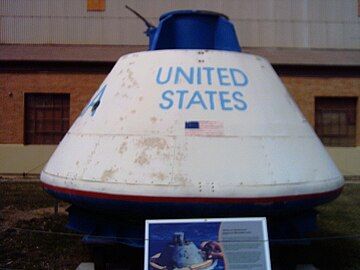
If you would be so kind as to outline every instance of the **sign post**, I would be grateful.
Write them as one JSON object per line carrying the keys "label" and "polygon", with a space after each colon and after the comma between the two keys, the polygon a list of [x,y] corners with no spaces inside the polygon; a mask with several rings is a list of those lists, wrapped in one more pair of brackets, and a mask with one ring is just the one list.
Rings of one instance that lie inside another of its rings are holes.
{"label": "sign post", "polygon": [[163,220],[147,220],[145,232],[145,252],[144,269],[149,270],[168,269],[166,270],[179,269],[202,269],[207,270],[214,269],[237,270],[242,269],[263,270],[267,270],[271,269],[266,218],[223,218],[219,219],[185,219]]}

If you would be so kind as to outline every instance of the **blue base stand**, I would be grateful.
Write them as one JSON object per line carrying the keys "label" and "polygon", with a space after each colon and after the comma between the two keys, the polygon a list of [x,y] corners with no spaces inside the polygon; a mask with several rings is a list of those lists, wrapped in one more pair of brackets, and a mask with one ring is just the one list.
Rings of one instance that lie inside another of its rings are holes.
{"label": "blue base stand", "polygon": [[[143,248],[144,244],[144,240],[145,220],[133,219],[124,216],[108,215],[91,212],[75,206],[71,206],[68,210],[69,214],[68,228],[84,234],[83,241],[87,244],[102,244],[106,245],[119,244],[137,248]],[[305,211],[292,213],[281,215],[267,216],[267,220],[270,243],[272,245],[279,245],[310,244],[310,240],[306,237],[317,229],[316,223],[317,211],[312,209]],[[246,215],[248,218],[250,215]]]}

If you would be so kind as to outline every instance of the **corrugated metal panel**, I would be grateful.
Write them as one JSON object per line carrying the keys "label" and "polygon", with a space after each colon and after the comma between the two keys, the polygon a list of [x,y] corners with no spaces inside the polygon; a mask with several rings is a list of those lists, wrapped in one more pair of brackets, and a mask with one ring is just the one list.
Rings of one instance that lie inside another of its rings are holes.
{"label": "corrugated metal panel", "polygon": [[12,43],[11,40],[11,33],[13,33],[12,22],[13,18],[11,16],[10,18],[6,17],[2,17],[1,20],[1,38],[2,36],[1,42],[4,43]]}
{"label": "corrugated metal panel", "polygon": [[250,31],[250,26],[249,28],[250,22],[246,21],[235,21],[234,24],[237,30],[237,34],[239,39],[240,44],[243,46],[247,46],[248,47],[252,45],[249,45],[249,42],[251,38],[252,33]]}
{"label": "corrugated metal panel", "polygon": [[0,0],[0,16],[6,15],[5,14],[5,4],[3,0]]}
{"label": "corrugated metal panel", "polygon": [[287,0],[275,0],[274,5],[274,15],[273,19],[280,20],[284,20],[289,21],[292,19],[291,16],[291,1]]}
{"label": "corrugated metal panel", "polygon": [[309,24],[305,22],[294,22],[293,25],[292,34],[293,32],[293,47],[300,48],[305,48],[309,47]]}
{"label": "corrugated metal panel", "polygon": [[311,22],[321,22],[325,21],[325,9],[327,0],[312,0],[308,2],[307,10],[308,16],[308,20]]}
{"label": "corrugated metal panel", "polygon": [[343,47],[343,24],[341,23],[331,23],[327,24],[327,46],[335,48],[339,48]]}
{"label": "corrugated metal panel", "polygon": [[359,23],[358,8],[358,4],[357,0],[345,0],[343,4],[344,17],[344,21],[356,22]]}
{"label": "corrugated metal panel", "polygon": [[166,1],[158,0],[147,1],[131,0],[125,2],[116,0],[106,0],[106,10],[102,12],[87,12],[86,0],[35,0],[31,1],[17,0],[0,0],[0,43],[11,43],[40,44],[44,43],[57,44],[147,44],[147,39],[143,34],[145,27],[142,22],[138,19],[124,7],[126,3],[139,11],[153,23],[157,24],[159,15],[170,10],[179,9],[206,9],[226,13],[233,21],[243,46],[264,47],[280,47],[360,49],[359,18],[357,12],[357,0],[229,0],[225,1],[221,0],[170,0]]}
{"label": "corrugated metal panel", "polygon": [[308,1],[306,0],[292,0],[291,3],[291,20],[300,21],[302,22],[307,20],[308,16]]}
{"label": "corrugated metal panel", "polygon": [[280,21],[281,22],[277,22],[276,26],[276,30],[275,34],[276,40],[275,46],[278,47],[293,47],[293,37],[292,24],[288,22],[284,22]]}
{"label": "corrugated metal panel", "polygon": [[239,33],[240,39],[242,46],[251,47],[258,47],[259,45],[259,25],[257,21],[250,21],[244,20],[246,21],[241,21],[237,23],[238,29],[240,29]]}
{"label": "corrugated metal panel", "polygon": [[345,9],[342,6],[342,1],[334,0],[328,0],[326,1],[325,10],[325,20],[328,22],[339,22],[343,21],[343,12],[341,12]]}
{"label": "corrugated metal panel", "polygon": [[360,24],[358,23],[350,23],[346,24],[346,28],[344,25],[344,47],[349,48],[355,49],[359,49],[360,47],[360,39],[359,35],[360,31]]}
{"label": "corrugated metal panel", "polygon": [[259,24],[259,47],[275,47],[276,43],[275,40],[275,36],[274,34],[276,30],[276,23],[272,21],[260,21]]}
{"label": "corrugated metal panel", "polygon": [[268,20],[273,20],[275,12],[274,9],[275,9],[275,5],[274,4],[275,0],[261,1],[262,0],[258,1],[257,16],[258,19],[263,20],[270,21]]}
{"label": "corrugated metal panel", "polygon": [[143,33],[144,29],[144,25],[137,19],[133,18],[126,18],[128,19],[122,21],[121,24],[121,28],[123,35],[124,40],[127,40],[128,44],[132,45],[134,44],[138,44],[145,45],[148,43],[147,38],[145,35],[134,35],[134,32],[139,34],[139,32]]}
{"label": "corrugated metal panel", "polygon": [[309,39],[310,42],[309,46],[312,48],[321,48],[326,47],[327,41],[327,27],[326,23],[320,22],[322,23],[311,23],[310,26],[310,35]]}
{"label": "corrugated metal panel", "polygon": [[227,4],[225,7],[225,13],[229,15],[232,19],[243,19],[241,20],[248,19],[252,19],[250,20],[256,19],[257,21],[258,15],[257,16],[258,10],[258,6],[257,1],[250,1],[246,0],[248,1],[233,1],[232,5],[228,6]]}

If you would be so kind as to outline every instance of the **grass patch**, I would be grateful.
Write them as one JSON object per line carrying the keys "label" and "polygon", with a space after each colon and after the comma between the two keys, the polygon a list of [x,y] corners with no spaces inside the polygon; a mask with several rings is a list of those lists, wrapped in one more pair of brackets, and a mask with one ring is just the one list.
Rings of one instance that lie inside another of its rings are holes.
{"label": "grass patch", "polygon": [[318,233],[319,236],[327,236],[340,237],[337,239],[332,239],[319,241],[315,241],[312,246],[314,262],[321,269],[360,269],[360,238],[339,238],[345,236],[360,235],[360,184],[347,184],[344,189],[340,197],[336,200],[328,204],[318,207],[319,214],[318,219],[319,232]]}
{"label": "grass patch", "polygon": [[[0,257],[0,266],[9,268],[22,269],[76,269],[80,262],[90,260],[89,250],[82,244],[80,236],[68,236],[53,234],[36,233],[25,231],[20,231],[9,229],[0,233],[0,240],[4,250]],[[64,227],[68,217],[64,215],[52,215],[42,218],[38,218],[27,221],[19,221],[16,225],[17,228],[63,232],[67,232]]]}
{"label": "grass patch", "polygon": [[341,196],[334,201],[328,204],[318,207],[319,214],[318,219],[318,223],[322,233],[329,235],[356,234],[360,234],[360,181],[359,184],[346,184],[342,193]]}
{"label": "grass patch", "polygon": [[[329,204],[323,205],[317,208],[319,213],[317,222],[319,230],[311,236],[319,239],[311,241],[311,244],[307,245],[275,247],[271,247],[271,254],[272,260],[282,264],[282,269],[295,269],[295,264],[314,264],[318,269],[333,270],[356,270],[360,269],[360,238],[352,238],[347,236],[360,235],[360,184],[346,184],[344,189],[339,198]],[[330,239],[320,239],[328,237]]]}
{"label": "grass patch", "polygon": [[34,209],[54,206],[56,200],[45,192],[43,190],[41,186],[40,182],[0,182],[0,211],[5,207],[10,207],[15,208],[21,210],[29,210]]}
{"label": "grass patch", "polygon": [[[52,213],[24,220],[17,220],[13,227],[25,229],[22,231],[16,230],[9,228],[2,228],[0,231],[0,268],[13,269],[76,269],[80,262],[90,260],[90,253],[86,246],[81,243],[81,236],[70,236],[54,234],[30,232],[26,230],[34,230],[56,232],[73,233],[65,228],[67,221],[67,215],[62,214],[56,215]],[[4,224],[7,219],[15,218],[18,213],[30,212],[30,210],[51,207],[55,205],[55,199],[50,196],[42,190],[41,184],[36,182],[30,183],[18,182],[14,183],[4,182],[0,184],[0,209],[3,213]]]}

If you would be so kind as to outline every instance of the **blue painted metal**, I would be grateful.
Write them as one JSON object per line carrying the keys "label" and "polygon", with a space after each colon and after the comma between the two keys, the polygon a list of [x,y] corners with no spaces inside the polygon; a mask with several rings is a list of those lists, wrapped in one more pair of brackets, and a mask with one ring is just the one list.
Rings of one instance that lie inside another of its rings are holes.
{"label": "blue painted metal", "polygon": [[[89,210],[72,205],[68,210],[69,216],[67,227],[72,230],[85,234],[82,241],[88,244],[122,244],[137,248],[142,248],[144,244],[144,229],[145,219],[134,216],[130,213],[117,215],[115,214],[93,212]],[[274,245],[305,244],[309,244],[309,240],[305,239],[309,233],[313,232],[317,229],[316,222],[317,212],[313,210],[299,212],[297,211],[291,214],[283,215],[267,215],[267,220],[270,243]],[[245,216],[257,216],[248,214]],[[297,242],[296,239],[303,239]]]}
{"label": "blue painted metal", "polygon": [[83,242],[87,244],[123,244],[138,248],[142,248],[144,244],[144,223],[134,221],[131,216],[103,214],[102,213],[94,212],[73,205],[67,209],[69,215],[67,228],[87,235],[83,236]]}
{"label": "blue painted metal", "polygon": [[149,50],[176,49],[206,49],[232,51],[240,52],[241,50],[236,34],[234,26],[225,15],[218,13],[206,11],[188,10],[181,10],[165,13],[160,17],[158,26],[149,28],[145,33],[149,36]]}
{"label": "blue painted metal", "polygon": [[[133,202],[94,198],[63,193],[51,190],[46,191],[61,200],[71,202],[72,206],[68,209],[69,215],[69,221],[67,227],[71,229],[88,235],[83,238],[84,243],[97,244],[114,244],[119,243],[138,248],[143,247],[144,237],[144,225],[145,219],[156,218],[176,218],[180,216],[183,218],[200,218],[246,216],[267,216],[268,220],[268,228],[270,239],[299,238],[305,237],[307,233],[314,231],[316,228],[316,217],[317,213],[312,209],[317,205],[325,203],[333,199],[332,197],[316,198],[317,199],[282,202],[278,202],[271,204],[264,205],[260,204],[229,204],[205,203],[175,203],[163,202],[151,203]],[[283,241],[274,242],[277,244],[288,244],[291,242]]]}

